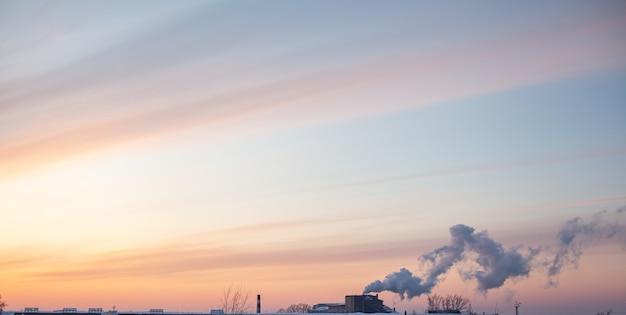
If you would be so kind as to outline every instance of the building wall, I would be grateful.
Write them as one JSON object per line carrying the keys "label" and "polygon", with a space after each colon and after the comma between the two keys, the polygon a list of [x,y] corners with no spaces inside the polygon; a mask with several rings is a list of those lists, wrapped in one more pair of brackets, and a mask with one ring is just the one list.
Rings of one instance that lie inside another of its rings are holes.
{"label": "building wall", "polygon": [[359,312],[364,313],[385,313],[389,312],[389,309],[385,307],[382,300],[379,300],[377,295],[353,295],[349,296],[346,296],[345,299],[346,312],[351,313]]}

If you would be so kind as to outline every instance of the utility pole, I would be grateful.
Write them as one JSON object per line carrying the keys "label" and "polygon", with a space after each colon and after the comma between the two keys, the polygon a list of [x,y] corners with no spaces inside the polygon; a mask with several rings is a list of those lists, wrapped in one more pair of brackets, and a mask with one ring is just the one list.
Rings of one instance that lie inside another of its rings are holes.
{"label": "utility pole", "polygon": [[521,304],[521,302],[517,301],[514,305],[516,311],[516,315],[519,315],[519,307]]}

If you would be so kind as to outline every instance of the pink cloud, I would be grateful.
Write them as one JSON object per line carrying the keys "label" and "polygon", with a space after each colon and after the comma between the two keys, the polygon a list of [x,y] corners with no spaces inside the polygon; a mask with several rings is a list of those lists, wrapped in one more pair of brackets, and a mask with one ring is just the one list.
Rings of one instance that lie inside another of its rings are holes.
{"label": "pink cloud", "polygon": [[[4,118],[2,122],[16,131],[0,138],[0,176],[5,176],[74,156],[122,146],[198,127],[209,128],[213,137],[226,137],[238,134],[296,127],[362,117],[419,106],[425,106],[607,70],[625,65],[626,44],[613,38],[626,27],[624,19],[614,19],[556,29],[517,34],[475,42],[458,43],[428,51],[410,51],[335,68],[300,74],[271,82],[271,72],[260,66],[254,73],[265,80],[242,80],[240,85],[227,92],[213,91],[204,95],[196,83],[216,79],[198,72],[188,77],[179,72],[181,82],[172,84],[172,80],[147,78],[135,93],[133,83],[129,86],[118,84],[115,77],[105,80],[85,78],[80,82],[70,81],[51,90],[22,90],[22,95],[2,100]],[[40,116],[36,124],[30,122],[33,116]],[[87,102],[88,106],[79,106],[80,102]],[[195,89],[185,88],[195,84]]]}

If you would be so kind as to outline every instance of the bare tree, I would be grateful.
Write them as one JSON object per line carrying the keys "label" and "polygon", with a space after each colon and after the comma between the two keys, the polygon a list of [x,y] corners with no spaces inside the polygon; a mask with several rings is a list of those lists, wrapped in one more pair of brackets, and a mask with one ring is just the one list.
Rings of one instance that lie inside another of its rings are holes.
{"label": "bare tree", "polygon": [[234,285],[232,284],[224,288],[221,303],[223,310],[226,314],[244,314],[249,310],[250,306],[249,304],[250,290],[245,289],[242,285]]}
{"label": "bare tree", "polygon": [[436,294],[428,296],[428,306],[427,313],[461,313],[467,311],[470,303],[469,299],[463,297],[459,295],[448,295],[445,297]]}
{"label": "bare tree", "polygon": [[463,297],[459,295],[455,295],[451,296],[450,295],[445,299],[450,300],[449,305],[451,306],[447,309],[456,311],[463,312],[467,310],[470,303],[469,299]]}
{"label": "bare tree", "polygon": [[427,312],[429,313],[433,313],[437,311],[442,311],[441,307],[442,303],[443,297],[437,294],[433,294],[435,295],[430,295],[427,297],[428,303],[428,307]]}
{"label": "bare tree", "polygon": [[1,315],[3,311],[6,306],[6,304],[3,300],[2,302],[2,298],[0,294],[0,313]]}
{"label": "bare tree", "polygon": [[277,313],[308,313],[312,308],[311,306],[305,303],[300,303],[296,304],[292,304],[286,308],[282,308],[277,311]]}
{"label": "bare tree", "polygon": [[610,309],[606,312],[599,312],[595,315],[611,315],[612,313],[612,309]]}

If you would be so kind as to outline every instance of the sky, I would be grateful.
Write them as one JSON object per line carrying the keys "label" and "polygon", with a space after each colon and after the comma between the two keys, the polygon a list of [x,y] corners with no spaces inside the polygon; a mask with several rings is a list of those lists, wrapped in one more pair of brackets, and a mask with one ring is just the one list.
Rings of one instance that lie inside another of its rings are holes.
{"label": "sky", "polygon": [[362,294],[367,287],[397,311],[424,312],[427,294],[460,294],[471,299],[474,311],[514,314],[513,302],[521,302],[520,314],[593,314],[611,309],[617,314],[626,314],[626,227],[623,222],[626,200],[626,5],[623,1],[473,2],[415,1],[28,1],[0,0],[0,294],[11,311],[35,306],[49,311],[66,307],[130,310],[203,311],[219,308],[224,287],[239,285],[262,297],[263,311],[271,312],[294,303],[342,302],[345,295]]}

